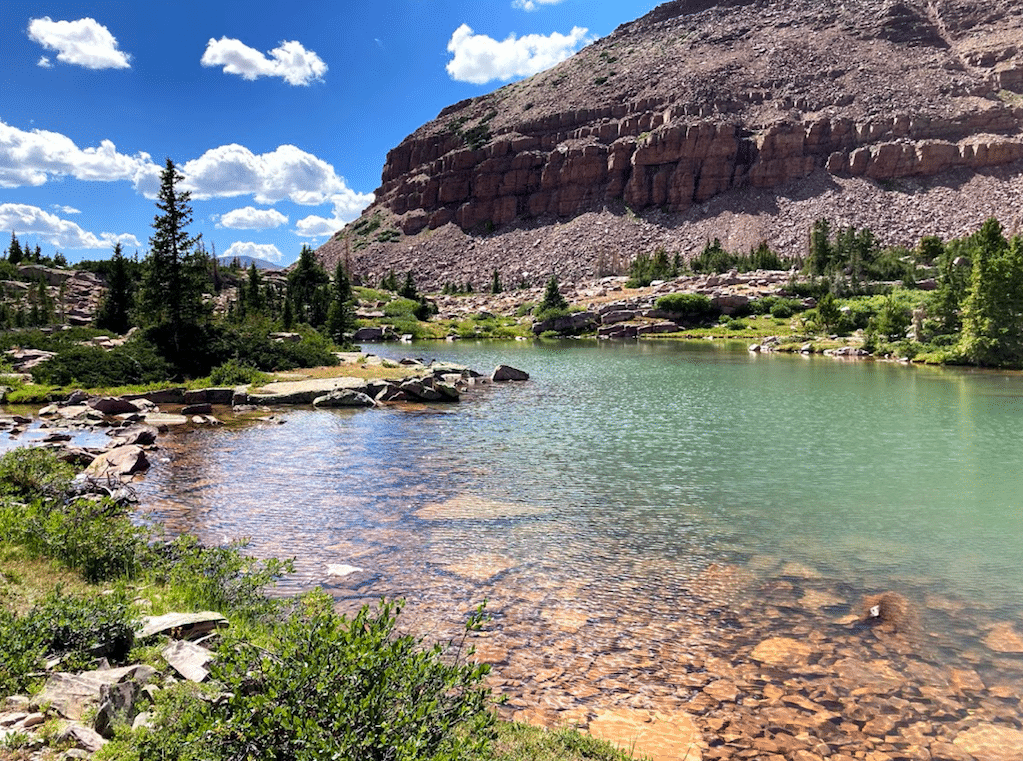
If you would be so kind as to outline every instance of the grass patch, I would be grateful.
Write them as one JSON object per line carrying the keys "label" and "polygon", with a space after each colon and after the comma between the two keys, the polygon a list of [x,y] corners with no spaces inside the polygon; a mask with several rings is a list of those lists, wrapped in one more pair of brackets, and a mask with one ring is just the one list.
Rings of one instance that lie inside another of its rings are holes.
{"label": "grass patch", "polygon": [[609,743],[571,729],[550,730],[517,723],[500,723],[497,728],[497,735],[490,758],[494,761],[626,761],[634,757],[618,749]]}

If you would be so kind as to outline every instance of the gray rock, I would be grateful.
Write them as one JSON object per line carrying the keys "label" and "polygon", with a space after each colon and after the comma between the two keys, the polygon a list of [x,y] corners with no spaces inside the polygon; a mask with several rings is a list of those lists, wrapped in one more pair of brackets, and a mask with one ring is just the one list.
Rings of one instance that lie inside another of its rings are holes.
{"label": "gray rock", "polygon": [[378,342],[384,340],[384,332],[382,328],[376,327],[363,327],[356,331],[352,340],[355,342]]}
{"label": "gray rock", "polygon": [[188,416],[197,415],[203,415],[211,413],[213,408],[211,404],[207,402],[203,402],[201,403],[190,404],[181,409],[181,414]]}
{"label": "gray rock", "polygon": [[159,432],[155,426],[144,424],[133,424],[128,426],[112,430],[107,434],[119,440],[120,445],[132,445],[145,446],[152,445],[156,440]]}
{"label": "gray rock", "polygon": [[114,728],[117,724],[130,724],[137,712],[135,708],[142,686],[140,682],[133,680],[110,685],[101,685],[99,696],[99,706],[93,721],[93,729],[102,736],[109,739],[113,736]]}
{"label": "gray rock", "polygon": [[494,371],[491,377],[494,382],[515,381],[525,381],[529,379],[529,373],[507,365],[499,365]]}
{"label": "gray rock", "polygon": [[145,452],[142,448],[136,445],[123,445],[114,448],[98,456],[88,467],[84,472],[87,476],[101,478],[129,476],[147,470],[150,464]]}
{"label": "gray rock", "polygon": [[206,667],[213,659],[212,653],[204,648],[192,642],[181,640],[175,640],[167,645],[161,652],[162,655],[171,667],[187,680],[200,683],[206,680],[209,675],[209,671]]}
{"label": "gray rock", "polygon": [[186,391],[183,397],[183,403],[187,405],[207,403],[213,405],[231,405],[235,391],[235,387],[210,387],[206,388]]}
{"label": "gray rock", "polygon": [[635,311],[623,309],[617,309],[601,315],[601,325],[610,325],[635,319],[637,315]]}
{"label": "gray rock", "polygon": [[371,407],[375,405],[374,399],[367,394],[356,390],[348,389],[339,389],[318,397],[313,402],[313,407]]}
{"label": "gray rock", "polygon": [[108,742],[101,735],[94,730],[90,728],[77,723],[71,723],[59,733],[57,739],[61,742],[65,742],[89,752],[94,753],[104,746]]}
{"label": "gray rock", "polygon": [[43,688],[32,700],[31,706],[38,708],[48,706],[64,718],[79,721],[85,712],[99,703],[101,687],[105,685],[112,685],[133,680],[137,675],[142,679],[150,679],[155,672],[149,667],[135,665],[125,667],[85,672],[77,674],[58,672],[50,675]]}
{"label": "gray rock", "polygon": [[229,621],[221,614],[211,611],[196,613],[180,613],[174,612],[158,616],[152,616],[144,618],[142,628],[136,632],[136,637],[143,639],[159,635],[165,634],[177,639],[196,639],[220,628],[229,627]]}
{"label": "gray rock", "polygon": [[111,397],[97,397],[90,399],[87,403],[91,408],[106,415],[115,415],[129,413],[137,413],[141,411],[141,408],[135,401],[119,397]]}

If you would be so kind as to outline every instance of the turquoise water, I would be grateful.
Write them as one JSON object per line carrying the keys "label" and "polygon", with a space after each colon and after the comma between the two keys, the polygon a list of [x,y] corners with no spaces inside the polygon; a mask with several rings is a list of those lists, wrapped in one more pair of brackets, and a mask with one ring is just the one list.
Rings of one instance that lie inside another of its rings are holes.
{"label": "turquoise water", "polygon": [[[824,575],[866,588],[928,587],[1009,611],[1023,611],[1023,518],[1018,475],[1023,456],[1023,375],[911,367],[896,364],[784,355],[758,355],[696,343],[509,343],[384,346],[378,351],[456,361],[487,372],[503,361],[531,372],[530,382],[487,387],[456,406],[347,412],[286,411],[286,425],[191,433],[173,453],[183,467],[155,469],[141,490],[175,526],[213,538],[249,536],[257,548],[297,556],[307,579],[315,581],[324,562],[348,562],[330,547],[360,545],[360,534],[392,564],[421,564],[468,548],[509,554],[523,565],[559,556],[581,574],[607,572],[586,566],[595,555],[642,560],[680,559],[696,568],[711,562],[799,562]],[[422,522],[416,510],[461,495],[520,505],[536,514],[528,519]]]}
{"label": "turquoise water", "polygon": [[[551,726],[592,720],[607,708],[692,716],[707,743],[716,743],[725,717],[744,739],[735,748],[750,748],[754,738],[802,737],[815,754],[824,744],[864,753],[896,743],[918,747],[995,731],[1001,745],[1018,746],[1023,666],[1023,522],[1018,474],[1023,452],[1023,376],[815,357],[759,355],[697,343],[507,343],[383,346],[378,351],[455,361],[487,372],[504,362],[529,371],[528,383],[487,385],[451,406],[401,406],[355,411],[280,410],[284,425],[266,422],[239,429],[204,429],[162,438],[156,464],[139,488],[144,507],[176,530],[194,531],[209,543],[249,537],[255,554],[296,557],[297,572],[284,591],[322,585],[346,612],[384,596],[406,598],[405,626],[429,639],[454,637],[465,613],[485,599],[493,620],[479,637],[479,656],[495,666],[489,683],[507,698],[503,716]],[[884,591],[896,600],[878,620],[866,615]],[[842,716],[824,721],[821,706]],[[790,706],[810,707],[798,718]]]}

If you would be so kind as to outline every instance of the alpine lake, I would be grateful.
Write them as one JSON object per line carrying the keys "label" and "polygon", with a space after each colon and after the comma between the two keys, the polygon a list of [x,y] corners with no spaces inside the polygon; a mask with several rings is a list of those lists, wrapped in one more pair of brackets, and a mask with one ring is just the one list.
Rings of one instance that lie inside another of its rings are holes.
{"label": "alpine lake", "polygon": [[471,639],[477,657],[494,665],[489,683],[506,699],[500,715],[537,724],[580,726],[657,759],[773,758],[1023,760],[1023,374],[796,355],[767,355],[705,342],[465,342],[363,347],[383,357],[451,361],[488,373],[502,362],[530,372],[529,382],[482,385],[451,405],[394,405],[365,410],[279,410],[282,421],[163,435],[151,470],[138,486],[142,510],[175,531],[192,532],[209,544],[247,539],[253,555],[295,558],[297,572],[280,586],[285,594],[321,585],[351,612],[382,597],[406,599],[400,626],[430,640],[455,637],[469,612],[484,600],[492,620]]}

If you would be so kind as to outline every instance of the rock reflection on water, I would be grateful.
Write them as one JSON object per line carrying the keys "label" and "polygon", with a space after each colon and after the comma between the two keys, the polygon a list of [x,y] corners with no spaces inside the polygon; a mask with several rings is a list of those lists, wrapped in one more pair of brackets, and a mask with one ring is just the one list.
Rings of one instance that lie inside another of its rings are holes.
{"label": "rock reflection on water", "polygon": [[[656,759],[782,758],[787,759],[1023,759],[1023,621],[1017,613],[946,595],[923,579],[899,588],[914,611],[912,626],[863,617],[863,600],[874,590],[844,582],[790,558],[723,550],[680,508],[669,531],[643,531],[660,516],[635,511],[623,516],[583,509],[550,483],[546,500],[508,490],[492,499],[481,493],[481,459],[462,455],[473,443],[424,437],[416,418],[459,414],[451,411],[375,412],[289,412],[286,425],[192,432],[161,439],[163,461],[140,488],[144,506],[174,531],[192,531],[210,543],[250,537],[255,554],[296,558],[297,574],[284,591],[322,585],[347,612],[385,596],[407,598],[402,626],[429,638],[453,638],[467,613],[485,598],[493,621],[474,640],[477,656],[493,665],[492,685],[508,699],[500,711],[507,717],[549,726],[571,724],[613,737]],[[331,564],[349,566],[342,575],[328,575]]]}

